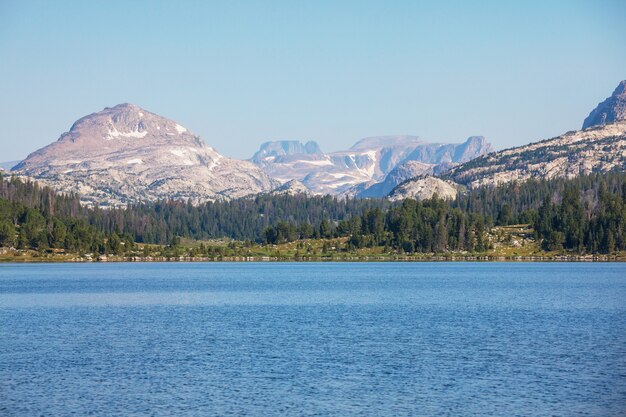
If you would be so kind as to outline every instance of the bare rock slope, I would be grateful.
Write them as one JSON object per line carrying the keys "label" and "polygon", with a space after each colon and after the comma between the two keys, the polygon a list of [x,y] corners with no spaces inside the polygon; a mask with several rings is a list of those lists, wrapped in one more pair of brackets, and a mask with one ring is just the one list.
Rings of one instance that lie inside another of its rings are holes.
{"label": "bare rock slope", "polygon": [[617,86],[612,95],[598,105],[589,115],[584,121],[582,129],[586,129],[593,126],[603,125],[614,122],[626,120],[626,79]]}
{"label": "bare rock slope", "polygon": [[277,195],[300,195],[298,194],[307,195],[315,195],[303,183],[297,180],[291,180],[272,190],[270,194]]}
{"label": "bare rock slope", "polygon": [[403,200],[409,198],[420,200],[429,199],[436,195],[440,198],[450,200],[455,199],[461,187],[453,182],[430,176],[410,179],[396,187],[388,196],[389,200],[394,201]]}
{"label": "bare rock slope", "polygon": [[254,164],[224,157],[187,129],[173,121],[149,112],[131,104],[121,104],[81,118],[55,142],[33,153],[13,169],[14,173],[33,178],[63,192],[78,192],[86,203],[97,205],[121,205],[134,202],[162,199],[189,199],[195,203],[218,199],[230,199],[272,190],[279,184]]}
{"label": "bare rock slope", "polygon": [[626,122],[617,122],[611,124],[593,127],[585,130],[569,132],[563,135],[543,141],[490,154],[452,169],[445,177],[473,188],[485,185],[495,185],[515,181],[523,181],[530,178],[548,178],[563,177],[570,178],[595,172],[604,172],[626,169]]}

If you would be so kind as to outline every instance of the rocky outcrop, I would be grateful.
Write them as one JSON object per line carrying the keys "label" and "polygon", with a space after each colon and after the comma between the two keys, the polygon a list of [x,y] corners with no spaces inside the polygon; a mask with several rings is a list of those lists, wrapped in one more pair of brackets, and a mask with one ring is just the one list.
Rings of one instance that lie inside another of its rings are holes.
{"label": "rocky outcrop", "polygon": [[175,199],[190,200],[195,203],[218,199],[230,199],[272,190],[279,184],[252,163],[224,157],[187,129],[176,122],[149,112],[131,104],[122,104],[81,118],[55,142],[33,153],[12,170],[16,174],[31,177],[60,191],[79,193],[86,204],[107,206],[162,199]]}
{"label": "rocky outcrop", "polygon": [[409,198],[420,200],[429,199],[436,195],[440,198],[450,200],[455,199],[458,194],[460,187],[453,182],[430,176],[415,178],[405,182],[396,187],[388,196],[389,200],[394,201],[403,200]]}
{"label": "rocky outcrop", "polygon": [[291,180],[273,190],[272,190],[270,194],[277,195],[300,195],[298,194],[307,195],[313,195],[310,189],[301,182],[297,180]]}
{"label": "rocky outcrop", "polygon": [[595,126],[600,126],[614,122],[626,120],[626,79],[617,86],[612,95],[598,105],[589,115],[584,121],[582,128],[585,129]]}

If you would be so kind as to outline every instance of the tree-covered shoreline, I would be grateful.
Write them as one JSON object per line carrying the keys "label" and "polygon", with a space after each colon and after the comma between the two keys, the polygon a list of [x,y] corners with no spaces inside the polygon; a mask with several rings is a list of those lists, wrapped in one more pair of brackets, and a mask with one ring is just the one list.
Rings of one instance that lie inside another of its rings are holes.
{"label": "tree-covered shoreline", "polygon": [[[470,190],[451,202],[437,198],[423,201],[407,200],[396,205],[381,199],[339,199],[331,196],[315,197],[300,195],[263,195],[235,200],[211,202],[196,206],[181,201],[165,201],[132,205],[126,208],[106,209],[83,207],[78,195],[62,195],[36,183],[0,175],[0,246],[24,250],[119,256],[152,255],[217,257],[246,255],[254,247],[260,257],[269,256],[272,246],[300,242],[302,251],[306,254],[306,242],[320,242],[320,250],[336,241],[334,252],[349,254],[363,254],[376,248],[377,256],[434,255],[454,254],[468,256],[487,253],[499,245],[506,245],[508,237],[496,237],[496,231],[514,224],[526,225],[528,236],[544,253],[578,255],[609,255],[626,250],[626,172],[582,176],[571,179],[538,179]],[[200,243],[183,247],[180,240]],[[202,243],[222,240],[223,244]]]}

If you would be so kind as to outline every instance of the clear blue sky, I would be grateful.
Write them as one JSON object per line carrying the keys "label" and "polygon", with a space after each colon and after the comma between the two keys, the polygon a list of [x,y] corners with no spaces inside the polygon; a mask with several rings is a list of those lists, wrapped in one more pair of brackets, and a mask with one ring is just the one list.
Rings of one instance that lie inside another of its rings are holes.
{"label": "clear blue sky", "polygon": [[325,152],[346,148],[362,137],[389,134],[416,134],[428,140],[460,142],[470,135],[485,135],[498,149],[526,143],[579,128],[590,110],[613,91],[619,81],[626,78],[626,1],[423,1],[195,1],[144,2],[134,1],[0,1],[0,161],[18,159],[58,138],[78,117],[127,101],[180,122],[224,154],[240,158],[249,158],[263,141],[288,139],[317,140]]}

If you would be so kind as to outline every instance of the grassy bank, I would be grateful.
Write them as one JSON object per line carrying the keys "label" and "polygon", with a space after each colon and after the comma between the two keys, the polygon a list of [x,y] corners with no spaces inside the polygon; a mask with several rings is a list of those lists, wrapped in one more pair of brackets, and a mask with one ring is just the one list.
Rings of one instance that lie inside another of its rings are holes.
{"label": "grassy bank", "polygon": [[222,240],[201,241],[183,240],[172,246],[137,244],[130,250],[121,250],[117,253],[102,255],[90,253],[69,253],[57,249],[35,250],[19,250],[3,248],[0,252],[0,262],[164,262],[217,261],[240,262],[263,261],[405,261],[626,261],[626,252],[618,252],[610,254],[580,254],[563,250],[543,251],[534,237],[533,231],[526,225],[509,226],[492,228],[487,235],[489,249],[480,253],[457,252],[427,253],[407,253],[380,246],[360,248],[351,248],[347,238],[325,239],[309,239],[272,245],[255,243],[248,241]]}

